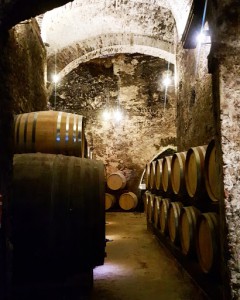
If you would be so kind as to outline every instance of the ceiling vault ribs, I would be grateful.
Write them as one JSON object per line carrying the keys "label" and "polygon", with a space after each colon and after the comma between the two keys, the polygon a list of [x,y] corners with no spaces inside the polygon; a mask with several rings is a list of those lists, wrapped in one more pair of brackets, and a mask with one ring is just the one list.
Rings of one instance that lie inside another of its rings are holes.
{"label": "ceiling vault ribs", "polygon": [[123,5],[116,11],[113,6],[103,7],[98,4],[86,3],[83,0],[80,7],[72,5],[72,8],[67,5],[61,8],[56,9],[45,14],[42,23],[41,31],[43,40],[49,44],[48,51],[48,57],[62,49],[75,43],[79,43],[88,39],[94,40],[93,38],[106,35],[110,38],[110,34],[131,34],[154,38],[154,39],[172,43],[175,37],[175,22],[170,10],[165,8],[154,5],[152,6],[135,1],[125,2],[129,5]]}
{"label": "ceiling vault ribs", "polygon": [[84,0],[77,0],[64,6],[53,10],[46,13],[42,19],[41,28],[43,40],[50,46],[47,48],[48,60],[48,72],[52,73],[54,63],[57,56],[57,71],[62,78],[81,63],[93,58],[120,53],[133,53],[133,51],[139,51],[139,53],[151,55],[162,58],[175,64],[174,45],[179,38],[183,30],[177,21],[176,16],[181,16],[183,24],[187,17],[188,7],[192,0],[184,0],[180,1],[170,0],[156,0],[148,1],[144,0],[124,1],[118,1],[116,7],[116,1],[112,0],[101,1],[93,0],[88,1]]}
{"label": "ceiling vault ribs", "polygon": [[[113,55],[121,53],[131,53],[129,54],[138,53],[158,57],[166,60],[175,65],[175,54],[167,51],[160,48],[155,48],[150,46],[140,45],[115,45],[102,48],[96,49],[88,53],[77,58],[65,66],[58,74],[58,79],[60,80],[81,64],[93,59],[106,56]],[[51,83],[48,88],[48,99],[51,95],[54,87],[54,83]]]}

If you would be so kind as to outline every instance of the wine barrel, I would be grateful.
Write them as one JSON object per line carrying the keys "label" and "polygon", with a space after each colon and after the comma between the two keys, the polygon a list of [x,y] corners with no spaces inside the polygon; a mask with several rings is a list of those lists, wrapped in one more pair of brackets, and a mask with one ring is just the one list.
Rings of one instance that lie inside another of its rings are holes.
{"label": "wine barrel", "polygon": [[147,218],[150,223],[154,222],[153,221],[154,211],[154,207],[155,195],[153,194],[149,194],[148,205],[148,209],[147,207],[148,211],[147,216],[148,216]]}
{"label": "wine barrel", "polygon": [[215,140],[212,140],[208,145],[206,151],[204,168],[205,170],[205,184],[208,195],[210,199],[214,202],[218,202],[220,197],[219,194],[218,190],[219,184],[218,178],[217,176],[218,172],[216,160],[216,149]]}
{"label": "wine barrel", "polygon": [[155,200],[154,204],[153,215],[154,226],[158,229],[159,227],[159,223],[160,215],[159,217],[160,211],[160,204],[162,197],[158,196],[155,196]]}
{"label": "wine barrel", "polygon": [[207,213],[203,213],[199,218],[199,220],[197,223],[197,232],[196,247],[199,265],[201,269],[204,273],[209,273],[214,270],[219,262],[219,251],[218,253],[219,245],[218,220],[218,214],[211,212]]}
{"label": "wine barrel", "polygon": [[170,199],[166,198],[163,198],[160,203],[160,218],[159,222],[160,226],[160,232],[163,234],[167,234],[168,226],[167,228],[168,211],[170,204]]}
{"label": "wine barrel", "polygon": [[155,188],[155,171],[156,161],[152,161],[150,165],[150,172],[149,181],[149,185],[151,190]]}
{"label": "wine barrel", "polygon": [[204,162],[206,150],[207,146],[205,145],[203,146],[199,146],[190,148],[187,152],[185,166],[185,177],[186,187],[188,195],[192,198],[195,196],[199,195],[203,195],[205,190],[204,177]]}
{"label": "wine barrel", "polygon": [[161,190],[162,186],[162,163],[163,159],[158,159],[156,162],[155,168],[156,166],[155,173],[155,185],[157,190]]}
{"label": "wine barrel", "polygon": [[146,187],[148,189],[150,189],[150,167],[151,163],[147,163],[145,167],[145,173]]}
{"label": "wine barrel", "polygon": [[188,255],[192,253],[194,253],[196,241],[196,229],[197,221],[201,213],[197,208],[193,206],[188,206],[190,207],[183,207],[181,211],[179,225],[180,240],[182,251],[184,255]]}
{"label": "wine barrel", "polygon": [[13,258],[13,282],[38,281],[64,280],[69,276],[78,274],[80,270],[88,270],[103,264],[105,255],[105,236],[104,167],[102,163],[98,161],[68,156],[37,153],[39,154],[18,154],[14,156],[13,167],[13,189],[11,207]]}
{"label": "wine barrel", "polygon": [[180,152],[173,154],[171,164],[171,181],[173,193],[177,195],[183,195],[186,193],[185,176],[185,165],[186,153],[188,152]]}
{"label": "wine barrel", "polygon": [[126,179],[123,173],[119,171],[118,171],[111,174],[107,177],[107,186],[112,190],[119,190],[123,189],[126,185]]}
{"label": "wine barrel", "polygon": [[70,155],[80,157],[87,157],[87,151],[86,146],[87,144],[84,132],[84,116],[68,113],[55,111],[39,111],[16,115],[14,123],[14,153],[34,153],[38,152],[45,153]]}
{"label": "wine barrel", "polygon": [[172,191],[171,190],[171,164],[172,156],[167,156],[165,157],[164,157],[162,165],[162,185],[164,192]]}
{"label": "wine barrel", "polygon": [[105,193],[105,210],[109,210],[109,209],[113,208],[116,202],[116,198],[115,195],[113,195],[109,193]]}
{"label": "wine barrel", "polygon": [[138,201],[137,195],[132,192],[128,192],[121,194],[121,195],[119,199],[119,205],[123,210],[127,211],[135,209],[137,207]]}
{"label": "wine barrel", "polygon": [[143,196],[144,211],[145,214],[147,219],[148,219],[148,204],[150,197],[150,192],[148,191],[146,191]]}
{"label": "wine barrel", "polygon": [[178,243],[179,239],[179,222],[181,210],[183,206],[184,205],[180,202],[172,202],[169,207],[168,214],[168,228],[170,240],[174,243]]}

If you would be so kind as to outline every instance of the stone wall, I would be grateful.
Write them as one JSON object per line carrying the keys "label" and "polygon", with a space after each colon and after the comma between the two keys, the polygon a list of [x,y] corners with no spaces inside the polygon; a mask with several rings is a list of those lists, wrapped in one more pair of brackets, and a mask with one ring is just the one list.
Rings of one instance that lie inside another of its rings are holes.
{"label": "stone wall", "polygon": [[9,31],[1,32],[0,39],[0,138],[0,193],[3,197],[3,213],[2,226],[0,230],[0,298],[3,299],[7,295],[10,283],[11,267],[11,245],[9,241],[9,236],[11,235],[9,207],[9,202],[11,191],[12,169],[13,145],[13,120],[14,114],[24,112],[33,111],[46,108],[46,91],[44,83],[45,49],[40,39],[39,28],[33,19],[31,22],[20,24]]}
{"label": "stone wall", "polygon": [[46,57],[46,51],[41,39],[38,25],[36,21],[33,19],[17,25],[9,32],[9,38],[7,54],[7,58],[9,65],[8,84],[13,103],[14,112],[17,113],[27,112],[46,109],[46,89],[45,85]]}
{"label": "stone wall", "polygon": [[[88,142],[92,145],[94,157],[104,161],[108,174],[118,170],[123,171],[128,181],[128,188],[137,194],[140,177],[147,161],[168,146],[175,145],[176,134],[175,123],[175,105],[174,88],[170,86],[165,99],[165,90],[161,83],[162,79],[162,72],[167,70],[167,62],[161,59],[138,54],[128,55],[121,54],[113,57],[93,60],[86,64],[82,64],[57,85],[56,98],[54,92],[51,101],[52,106],[56,99],[56,110],[68,111],[84,115],[87,119],[86,128]],[[104,121],[102,115],[105,109],[119,106],[123,113],[123,119],[117,123],[116,120]]]}
{"label": "stone wall", "polygon": [[178,91],[177,104],[177,145],[179,151],[185,151],[191,147],[207,144],[216,134],[216,127],[214,114],[216,110],[213,102],[212,91],[212,76],[208,72],[208,62],[207,57],[210,47],[209,45],[202,45],[196,49],[190,50],[186,50],[182,48],[182,44],[178,44],[177,63]]}
{"label": "stone wall", "polygon": [[[224,0],[218,5],[212,4],[216,10],[215,15],[216,21],[213,25],[212,30],[215,38],[210,56],[210,61],[211,71],[214,77],[214,99],[219,105],[219,130],[218,134],[219,144],[218,155],[221,166],[219,170],[219,176],[223,184],[220,191],[221,195],[220,210],[222,216],[220,226],[221,226],[222,274],[224,278],[225,292],[225,299],[240,299],[240,225],[239,217],[240,213],[239,201],[240,197],[240,128],[239,124],[240,108],[240,83],[239,79],[240,69],[240,33],[239,29],[240,11],[239,1],[235,0]],[[230,281],[230,296],[228,282]]]}
{"label": "stone wall", "polygon": [[[44,46],[41,41],[38,25],[34,20],[25,22],[16,26],[8,32],[5,32],[5,35],[0,37],[0,45],[1,49],[0,58],[0,136],[0,174],[5,168],[1,167],[9,161],[6,157],[11,157],[12,151],[10,144],[12,135],[12,127],[13,115],[19,113],[46,109],[46,90],[44,80],[44,72],[46,60],[46,55]],[[2,179],[4,181],[4,175]]]}

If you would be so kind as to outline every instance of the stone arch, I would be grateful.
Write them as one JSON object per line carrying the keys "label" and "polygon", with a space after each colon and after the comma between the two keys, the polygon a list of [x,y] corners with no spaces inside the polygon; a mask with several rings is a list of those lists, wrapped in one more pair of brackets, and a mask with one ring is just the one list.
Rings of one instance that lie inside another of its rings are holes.
{"label": "stone arch", "polygon": [[[96,49],[95,49],[84,54],[73,60],[64,67],[58,74],[59,81],[63,78],[79,65],[93,59],[106,56],[118,54],[123,53],[138,53],[158,57],[170,62],[170,63],[175,64],[175,54],[167,50],[171,50],[170,45],[164,44],[165,45],[164,49],[151,46],[141,45],[133,44],[135,45],[128,45],[130,44],[125,45],[116,45],[108,46]],[[53,89],[53,83],[50,83],[48,90],[48,98],[51,94]]]}

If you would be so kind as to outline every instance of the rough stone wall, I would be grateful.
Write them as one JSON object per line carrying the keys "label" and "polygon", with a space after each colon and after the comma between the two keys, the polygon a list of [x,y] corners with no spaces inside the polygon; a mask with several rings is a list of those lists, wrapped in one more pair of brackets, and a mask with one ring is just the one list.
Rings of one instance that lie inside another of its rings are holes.
{"label": "rough stone wall", "polygon": [[184,50],[181,44],[178,45],[177,62],[177,66],[178,86],[177,91],[178,95],[177,100],[177,145],[179,151],[185,151],[192,147],[206,144],[216,135],[216,127],[214,114],[216,110],[213,102],[212,93],[212,76],[208,72],[208,64],[207,57],[210,45],[202,45],[200,49],[188,50]]}
{"label": "rough stone wall", "polygon": [[[214,98],[219,104],[219,129],[218,133],[219,143],[219,155],[222,165],[219,176],[223,182],[223,186],[220,191],[221,195],[220,211],[222,216],[221,223],[222,238],[221,243],[223,258],[223,274],[225,277],[225,299],[240,299],[240,220],[239,222],[240,210],[239,202],[240,196],[240,122],[239,118],[240,114],[240,36],[239,26],[240,14],[240,10],[239,1],[231,0],[225,0],[217,5],[213,2],[213,9],[215,9],[215,17],[212,28],[215,37],[210,57],[211,70],[215,79],[217,89],[214,89]],[[228,294],[228,278],[230,282],[230,289],[231,295]]]}
{"label": "rough stone wall", "polygon": [[220,92],[221,104],[220,108],[221,130],[221,135],[223,162],[224,206],[225,215],[227,226],[227,236],[228,246],[225,258],[228,262],[228,266],[230,270],[230,281],[232,289],[232,293],[236,299],[240,299],[240,242],[240,221],[239,223],[240,207],[239,203],[240,195],[240,122],[240,82],[238,78],[240,73],[239,53],[240,47],[230,59],[225,59],[221,62],[220,69]]}
{"label": "rough stone wall", "polygon": [[38,25],[36,21],[33,19],[15,26],[12,30],[9,31],[9,37],[8,50],[7,52],[9,64],[8,84],[13,102],[14,112],[19,113],[46,109],[47,100],[45,83],[46,55],[46,51],[41,39]]}
{"label": "rough stone wall", "polygon": [[13,116],[17,113],[32,111],[46,108],[46,90],[44,84],[44,62],[46,62],[46,56],[45,51],[40,39],[39,30],[34,20],[29,23],[19,25],[9,31],[1,32],[0,37],[0,131],[0,193],[3,197],[3,211],[2,226],[0,230],[0,299],[7,299],[6,295],[8,295],[11,278],[11,246],[9,240],[11,233],[9,215],[9,201],[11,193],[12,168],[13,146]]}
{"label": "rough stone wall", "polygon": [[[170,87],[165,101],[165,90],[161,84],[161,73],[167,69],[167,63],[161,59],[138,54],[128,55],[121,54],[113,57],[94,60],[80,66],[69,74],[65,79],[58,84],[56,92],[56,110],[62,110],[81,114],[87,117],[86,130],[89,144],[92,144],[94,157],[104,161],[108,174],[121,169],[128,180],[128,188],[137,194],[140,178],[146,162],[167,146],[175,145],[176,132],[175,127],[175,104],[174,89]],[[119,122],[103,120],[102,115],[105,108],[119,105],[123,113],[123,119]],[[54,94],[51,100],[53,105],[55,99]]]}
{"label": "rough stone wall", "polygon": [[[44,47],[40,39],[39,29],[35,21],[33,19],[32,21],[18,25],[5,34],[0,36],[0,47],[1,49],[0,56],[0,136],[1,140],[0,145],[0,174],[6,168],[2,166],[8,163],[12,153],[11,145],[12,139],[11,129],[12,129],[13,114],[38,110],[46,108],[46,90],[44,82],[44,69],[46,61],[46,55]],[[0,178],[4,181],[4,176]]]}

